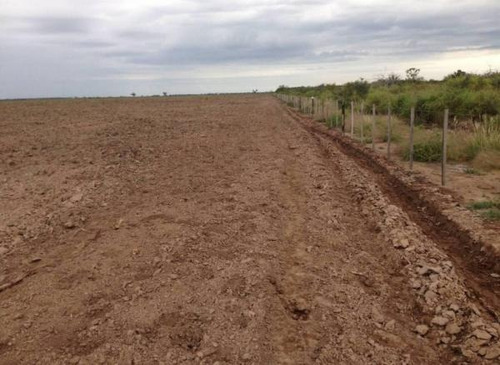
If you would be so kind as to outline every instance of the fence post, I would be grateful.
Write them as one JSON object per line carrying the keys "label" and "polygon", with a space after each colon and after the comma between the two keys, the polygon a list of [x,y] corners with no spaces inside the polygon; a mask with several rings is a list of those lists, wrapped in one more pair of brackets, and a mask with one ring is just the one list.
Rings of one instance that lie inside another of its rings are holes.
{"label": "fence post", "polygon": [[375,131],[376,125],[375,121],[376,115],[376,107],[374,103],[372,106],[372,149],[375,150]]}
{"label": "fence post", "polygon": [[354,138],[354,101],[351,101],[351,138]]}
{"label": "fence post", "polygon": [[364,144],[364,129],[363,131],[364,125],[364,102],[361,102],[360,115],[360,133],[361,143]]}
{"label": "fence post", "polygon": [[339,125],[338,121],[339,107],[339,101],[340,100],[336,99],[335,104],[335,127],[339,128],[338,127]]}
{"label": "fence post", "polygon": [[415,111],[415,107],[411,107],[410,126],[410,146],[409,167],[411,171],[413,169],[414,151],[414,127]]}
{"label": "fence post", "polygon": [[391,157],[391,105],[390,103],[388,107],[387,134],[387,158],[390,159]]}
{"label": "fence post", "polygon": [[448,125],[449,109],[445,109],[443,124],[442,141],[442,166],[441,170],[442,174],[442,185],[444,186],[446,183],[446,173],[447,151],[447,135]]}

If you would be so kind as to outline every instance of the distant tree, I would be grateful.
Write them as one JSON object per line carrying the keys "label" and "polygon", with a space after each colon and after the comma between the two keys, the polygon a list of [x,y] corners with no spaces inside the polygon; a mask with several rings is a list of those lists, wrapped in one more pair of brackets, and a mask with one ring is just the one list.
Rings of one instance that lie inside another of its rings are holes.
{"label": "distant tree", "polygon": [[453,78],[462,77],[467,75],[467,73],[466,72],[459,69],[459,70],[456,71],[450,75]]}
{"label": "distant tree", "polygon": [[277,88],[276,92],[278,93],[286,91],[289,88],[285,85],[281,85]]}
{"label": "distant tree", "polygon": [[133,97],[137,96],[136,95],[135,91],[134,93],[133,91],[130,95]]}
{"label": "distant tree", "polygon": [[413,82],[422,81],[423,79],[420,75],[419,77],[420,71],[421,70],[414,67],[413,67],[406,70],[406,80],[409,81]]}
{"label": "distant tree", "polygon": [[377,77],[376,83],[381,85],[390,86],[395,85],[401,82],[401,76],[393,72],[386,75],[381,75]]}
{"label": "distant tree", "polygon": [[257,93],[258,91],[258,89],[253,89],[252,91],[253,93]]}
{"label": "distant tree", "polygon": [[168,96],[168,93],[167,92],[163,92],[163,96],[166,96],[164,97]]}

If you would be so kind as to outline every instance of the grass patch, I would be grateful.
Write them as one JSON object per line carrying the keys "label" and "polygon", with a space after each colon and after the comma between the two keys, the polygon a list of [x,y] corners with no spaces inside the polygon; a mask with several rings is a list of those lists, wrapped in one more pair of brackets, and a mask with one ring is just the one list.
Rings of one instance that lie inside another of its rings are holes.
{"label": "grass patch", "polygon": [[500,220],[500,209],[494,208],[495,209],[490,209],[485,211],[480,214],[484,219],[488,220],[492,220],[496,221]]}
{"label": "grass patch", "polygon": [[464,169],[464,173],[470,175],[483,175],[479,170],[469,167],[468,167]]}
{"label": "grass patch", "polygon": [[477,201],[479,202],[474,202],[469,204],[468,207],[469,209],[474,210],[482,210],[487,209],[496,208],[500,209],[500,202],[490,201]]}
{"label": "grass patch", "polygon": [[488,201],[480,201],[471,203],[467,206],[470,210],[477,211],[481,217],[487,220],[500,220],[500,201],[486,200]]}

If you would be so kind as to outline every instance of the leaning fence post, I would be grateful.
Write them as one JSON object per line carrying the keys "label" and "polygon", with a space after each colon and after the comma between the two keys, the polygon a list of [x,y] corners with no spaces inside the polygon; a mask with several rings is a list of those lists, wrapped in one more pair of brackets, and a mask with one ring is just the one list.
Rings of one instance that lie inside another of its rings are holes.
{"label": "leaning fence post", "polygon": [[442,185],[444,186],[446,183],[446,171],[447,149],[447,135],[448,125],[449,109],[445,109],[443,124],[442,139],[442,164],[441,168],[442,178]]}
{"label": "leaning fence post", "polygon": [[410,139],[409,144],[410,142],[409,151],[410,154],[409,159],[409,167],[411,171],[413,169],[414,151],[414,127],[415,111],[415,107],[411,107],[410,126]]}
{"label": "leaning fence post", "polygon": [[375,121],[376,115],[376,107],[374,103],[372,106],[372,149],[375,150],[375,133],[376,125]]}
{"label": "leaning fence post", "polygon": [[390,159],[391,155],[391,104],[389,104],[388,107],[387,134],[387,158]]}
{"label": "leaning fence post", "polygon": [[351,138],[354,138],[354,101],[351,101]]}

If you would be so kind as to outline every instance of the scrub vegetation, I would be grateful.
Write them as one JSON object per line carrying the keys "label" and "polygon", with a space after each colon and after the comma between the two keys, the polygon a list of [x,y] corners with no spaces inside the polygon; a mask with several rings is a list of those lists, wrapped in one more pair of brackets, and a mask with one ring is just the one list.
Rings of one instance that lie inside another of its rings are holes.
{"label": "scrub vegetation", "polygon": [[[420,69],[412,68],[407,70],[404,78],[394,73],[381,76],[374,82],[369,82],[363,79],[341,85],[325,84],[313,87],[293,87],[279,86],[276,93],[300,96],[315,97],[321,100],[338,100],[348,105],[354,100],[357,111],[364,102],[364,117],[356,116],[357,131],[362,121],[365,136],[371,137],[371,123],[366,115],[371,113],[373,104],[377,109],[376,134],[376,142],[386,141],[386,114],[390,105],[393,116],[392,129],[392,141],[396,147],[396,151],[404,160],[409,158],[408,128],[411,107],[415,106],[415,132],[414,157],[416,161],[433,162],[441,160],[441,127],[444,109],[448,107],[450,114],[450,130],[448,140],[448,161],[453,162],[467,162],[471,170],[478,171],[486,171],[500,168],[500,71],[491,71],[481,74],[468,73],[459,70],[439,80],[424,80],[420,75]],[[364,138],[365,142],[370,143],[372,138]]]}

